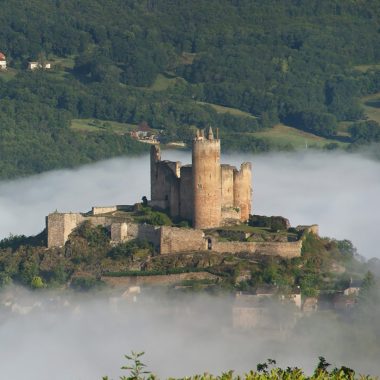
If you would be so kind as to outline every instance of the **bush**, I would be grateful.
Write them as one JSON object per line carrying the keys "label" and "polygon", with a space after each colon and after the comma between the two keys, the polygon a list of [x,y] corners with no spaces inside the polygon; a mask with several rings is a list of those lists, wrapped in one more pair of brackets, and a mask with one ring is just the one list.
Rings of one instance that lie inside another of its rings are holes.
{"label": "bush", "polygon": [[150,207],[144,207],[141,203],[138,211],[142,214],[136,218],[141,223],[145,223],[153,225],[160,225],[158,226],[164,225],[171,226],[173,223],[169,216],[166,213],[152,210]]}
{"label": "bush", "polygon": [[251,226],[256,227],[269,228],[273,231],[283,230],[287,230],[290,226],[288,219],[285,218],[280,216],[271,216],[271,217],[256,215],[250,215],[248,223]]}
{"label": "bush", "polygon": [[147,251],[148,254],[154,254],[154,246],[146,240],[135,239],[130,241],[122,243],[118,245],[113,248],[108,252],[107,256],[113,259],[127,258],[131,257],[139,252],[143,251]]}
{"label": "bush", "polygon": [[32,279],[31,283],[31,287],[35,289],[39,289],[44,287],[44,284],[42,278],[39,276],[34,276]]}
{"label": "bush", "polygon": [[109,232],[105,227],[98,225],[100,226],[93,227],[89,221],[86,221],[79,226],[76,231],[77,234],[82,237],[88,242],[89,246],[97,246],[101,245],[108,244],[110,239]]}

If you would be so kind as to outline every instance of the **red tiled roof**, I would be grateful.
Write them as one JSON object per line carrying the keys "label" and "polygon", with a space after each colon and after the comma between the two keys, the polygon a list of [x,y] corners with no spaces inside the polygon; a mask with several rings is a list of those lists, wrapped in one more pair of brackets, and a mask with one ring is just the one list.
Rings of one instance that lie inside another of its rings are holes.
{"label": "red tiled roof", "polygon": [[0,53],[0,60],[5,60],[6,59],[5,55],[1,52]]}

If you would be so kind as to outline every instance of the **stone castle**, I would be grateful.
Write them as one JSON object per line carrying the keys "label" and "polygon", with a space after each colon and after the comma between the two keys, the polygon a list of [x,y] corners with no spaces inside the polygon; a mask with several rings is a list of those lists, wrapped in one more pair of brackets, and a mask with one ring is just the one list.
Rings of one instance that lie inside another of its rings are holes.
{"label": "stone castle", "polygon": [[199,229],[204,229],[216,227],[235,221],[247,222],[251,211],[252,196],[251,181],[251,163],[242,163],[240,171],[232,166],[219,163],[221,150],[218,135],[214,138],[213,132],[210,127],[206,136],[199,130],[193,141],[192,152],[192,165],[181,166],[181,162],[161,161],[160,149],[158,145],[151,146],[151,200],[150,205],[169,211],[170,216],[191,221],[194,228]]}
{"label": "stone castle", "polygon": [[[248,233],[240,231],[240,238],[235,241],[222,239],[212,231],[225,226],[240,224],[247,221],[251,212],[252,197],[251,178],[251,163],[243,163],[239,171],[233,166],[220,164],[220,141],[217,130],[215,138],[211,128],[206,132],[198,131],[193,141],[192,152],[192,165],[181,166],[181,162],[162,161],[159,145],[151,146],[151,166],[150,170],[151,180],[151,199],[148,204],[153,208],[164,210],[174,219],[186,220],[192,223],[193,228],[183,228],[168,226],[158,226],[136,222],[132,217],[134,206],[93,207],[89,213],[64,213],[54,212],[46,217],[47,242],[48,248],[63,247],[73,231],[84,222],[89,222],[95,226],[100,225],[109,229],[112,245],[134,239],[144,239],[152,243],[160,254],[169,254],[202,251],[237,253],[242,252],[257,254],[281,256],[289,258],[301,256],[302,239],[290,241],[286,240],[276,241],[257,241]],[[303,230],[308,229],[317,233],[317,226],[299,228]]]}

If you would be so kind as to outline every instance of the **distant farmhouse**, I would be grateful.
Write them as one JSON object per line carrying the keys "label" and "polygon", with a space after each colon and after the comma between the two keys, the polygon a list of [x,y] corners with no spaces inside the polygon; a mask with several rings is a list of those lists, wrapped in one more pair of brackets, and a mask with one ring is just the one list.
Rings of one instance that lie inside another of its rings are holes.
{"label": "distant farmhouse", "polygon": [[132,138],[138,140],[138,141],[153,144],[157,144],[158,142],[156,134],[156,131],[155,131],[151,128],[149,126],[146,122],[143,122],[139,124],[137,128],[130,132],[131,139]]}
{"label": "distant farmhouse", "polygon": [[[27,68],[32,71],[40,69],[45,70],[49,70],[52,68],[52,64],[50,62],[46,62],[41,60],[39,61],[32,61],[28,62],[28,64]],[[2,52],[0,52],[0,70],[6,70],[7,68],[7,62],[5,54]]]}
{"label": "distant farmhouse", "polygon": [[[95,226],[100,225],[109,229],[112,243],[116,244],[133,239],[142,239],[151,242],[160,254],[169,254],[186,252],[209,251],[223,253],[234,253],[247,252],[253,254],[279,256],[289,258],[301,256],[302,237],[289,238],[286,234],[279,236],[274,235],[268,240],[257,240],[253,231],[234,231],[234,226],[244,225],[250,217],[252,200],[251,176],[251,163],[243,163],[239,171],[235,166],[220,164],[220,141],[217,131],[215,137],[211,128],[206,132],[200,129],[193,140],[192,153],[192,165],[182,166],[180,162],[162,161],[159,145],[151,146],[151,166],[150,170],[151,180],[151,200],[146,203],[154,209],[165,211],[175,220],[189,221],[194,228],[138,223],[133,217],[134,206],[93,207],[89,213],[64,213],[54,212],[46,218],[48,241],[48,248],[63,246],[75,228],[87,221]],[[318,226],[299,226],[299,237],[306,231],[318,232]]]}
{"label": "distant farmhouse", "polygon": [[0,52],[0,70],[5,70],[7,69],[7,65],[6,56],[5,57],[4,53]]}
{"label": "distant farmhouse", "polygon": [[47,70],[51,69],[52,66],[50,62],[30,61],[32,62],[28,62],[28,70],[34,71],[35,70]]}

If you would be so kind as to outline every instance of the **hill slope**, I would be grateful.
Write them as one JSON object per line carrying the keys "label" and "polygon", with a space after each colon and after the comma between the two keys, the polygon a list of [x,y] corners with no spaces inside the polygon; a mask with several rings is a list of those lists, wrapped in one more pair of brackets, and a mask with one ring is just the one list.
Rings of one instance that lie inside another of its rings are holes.
{"label": "hill slope", "polygon": [[[0,179],[65,166],[70,166],[114,155],[135,152],[144,149],[127,138],[103,133],[84,136],[69,129],[70,120],[93,118],[137,125],[144,120],[153,127],[164,131],[163,140],[190,140],[194,126],[203,127],[209,124],[220,127],[224,140],[235,149],[253,151],[292,148],[293,144],[271,139],[271,134],[255,135],[259,131],[267,130],[280,121],[292,127],[335,141],[339,121],[354,121],[365,118],[359,98],[380,91],[380,21],[380,7],[376,0],[354,1],[336,0],[322,4],[318,1],[242,1],[220,0],[184,2],[169,0],[162,1],[110,0],[106,4],[100,0],[60,1],[32,0],[26,3],[19,0],[12,0],[2,5],[0,40],[0,50],[5,53],[10,70],[0,74],[1,142]],[[51,61],[54,68],[49,72],[25,72],[29,60]]]}

